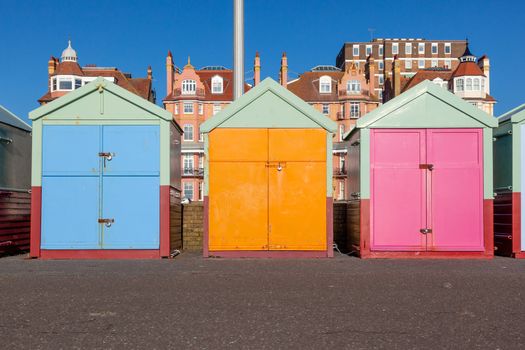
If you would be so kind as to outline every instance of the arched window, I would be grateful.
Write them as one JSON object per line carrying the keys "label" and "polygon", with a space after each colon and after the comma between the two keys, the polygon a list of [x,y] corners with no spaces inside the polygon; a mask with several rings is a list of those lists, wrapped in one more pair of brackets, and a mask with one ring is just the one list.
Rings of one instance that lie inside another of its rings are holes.
{"label": "arched window", "polygon": [[182,85],[182,94],[195,94],[196,90],[196,84],[195,80],[183,80]]}
{"label": "arched window", "polygon": [[472,78],[467,78],[466,81],[466,91],[472,91]]}
{"label": "arched window", "polygon": [[347,92],[350,94],[359,94],[361,91],[361,86],[359,81],[357,80],[351,80],[347,82]]}
{"label": "arched window", "polygon": [[322,76],[319,81],[319,89],[320,93],[331,93],[331,78],[328,76]]}
{"label": "arched window", "polygon": [[212,93],[214,94],[218,94],[223,93],[223,78],[217,75],[212,78]]}
{"label": "arched window", "polygon": [[473,85],[474,92],[475,91],[480,91],[480,79],[478,78],[474,78]]}
{"label": "arched window", "polygon": [[464,80],[461,78],[456,80],[456,91],[464,91]]}

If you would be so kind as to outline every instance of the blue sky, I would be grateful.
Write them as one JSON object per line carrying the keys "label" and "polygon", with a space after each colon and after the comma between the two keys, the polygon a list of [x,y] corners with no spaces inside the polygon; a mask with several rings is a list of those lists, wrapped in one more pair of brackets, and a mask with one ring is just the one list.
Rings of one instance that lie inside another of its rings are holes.
{"label": "blue sky", "polygon": [[[27,113],[38,106],[37,99],[47,91],[47,61],[51,55],[59,56],[71,37],[81,65],[93,63],[102,66],[115,66],[138,77],[145,77],[148,64],[152,66],[159,105],[166,92],[165,71],[165,59],[168,49],[172,50],[176,66],[183,66],[190,54],[194,66],[217,65],[232,66],[232,0],[110,1],[24,1],[0,0],[0,103],[26,120]],[[525,55],[523,18],[525,14],[525,2],[516,0],[506,1],[411,1],[287,0],[245,0],[245,42],[247,79],[252,76],[253,57],[256,51],[260,51],[262,63],[262,77],[271,76],[277,78],[281,52],[287,51],[291,77],[318,64],[334,64],[336,55],[345,41],[366,41],[370,39],[368,28],[375,28],[375,37],[421,37],[429,39],[470,39],[472,52],[477,55],[487,54],[491,59],[491,93],[498,101],[496,108],[497,116],[525,101],[525,95],[520,88],[523,75],[522,59]]]}

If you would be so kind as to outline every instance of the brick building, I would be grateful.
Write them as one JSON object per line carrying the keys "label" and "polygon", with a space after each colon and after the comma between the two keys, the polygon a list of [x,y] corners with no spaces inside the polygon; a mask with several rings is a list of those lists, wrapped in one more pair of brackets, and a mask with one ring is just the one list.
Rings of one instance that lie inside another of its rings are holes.
{"label": "brick building", "polygon": [[151,102],[155,103],[155,92],[152,85],[152,72],[151,67],[148,67],[146,78],[132,78],[131,74],[123,72],[114,67],[98,67],[95,65],[88,65],[81,67],[78,63],[78,59],[76,51],[71,46],[71,41],[69,41],[68,46],[62,53],[60,60],[52,55],[48,63],[48,91],[37,101],[41,104],[45,104],[55,99],[83,86],[94,80],[98,77],[102,77]]}
{"label": "brick building", "polygon": [[385,80],[391,78],[391,73],[390,68],[396,55],[399,61],[400,76],[410,78],[417,72],[422,69],[437,68],[446,68],[453,70],[457,67],[459,63],[458,59],[465,51],[467,44],[467,40],[437,40],[415,39],[381,39],[377,38],[369,42],[348,42],[344,44],[337,56],[336,61],[336,66],[342,69],[347,65],[351,63],[355,64],[361,67],[365,65],[369,56],[373,57],[377,66],[374,76],[374,85],[377,96],[382,99],[382,92]]}
{"label": "brick building", "polygon": [[[204,145],[202,136],[199,130],[200,124],[220,111],[233,101],[233,70],[220,66],[207,66],[197,70],[191,63],[189,57],[187,63],[182,69],[176,68],[170,50],[166,58],[167,86],[167,95],[163,100],[164,108],[171,112],[174,118],[183,129],[181,162],[182,166],[182,184],[183,196],[193,201],[203,200],[204,162]],[[256,54],[254,70],[254,85],[260,81],[260,58]],[[244,92],[250,89],[250,85],[245,84]]]}
{"label": "brick building", "polygon": [[345,65],[343,69],[332,66],[317,66],[302,74],[296,79],[289,81],[287,75],[288,67],[287,58],[284,53],[281,60],[280,83],[291,91],[338,124],[338,130],[335,136],[333,151],[334,155],[333,166],[333,199],[340,200],[345,200],[346,176],[345,169],[346,149],[343,143],[343,135],[353,127],[358,118],[376,108],[380,102],[376,92],[375,81],[368,78],[375,75],[375,66],[373,57],[364,66],[351,62]]}

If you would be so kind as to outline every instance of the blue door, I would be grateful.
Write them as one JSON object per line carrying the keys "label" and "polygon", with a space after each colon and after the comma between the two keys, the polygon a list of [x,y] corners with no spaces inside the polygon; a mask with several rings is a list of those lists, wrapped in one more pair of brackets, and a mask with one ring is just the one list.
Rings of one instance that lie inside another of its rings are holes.
{"label": "blue door", "polygon": [[42,184],[42,212],[41,249],[95,249],[100,248],[100,237],[98,220],[99,216],[99,204],[100,160],[98,156],[100,145],[100,128],[96,126],[43,126]]}
{"label": "blue door", "polygon": [[42,249],[159,249],[160,226],[159,217],[160,155],[159,126],[43,126],[42,229]]}
{"label": "blue door", "polygon": [[101,223],[103,232],[102,237],[104,249],[158,249],[160,233],[160,198],[159,194],[160,178],[160,153],[159,126],[103,126],[103,153],[107,155],[102,170],[103,201],[102,216],[105,222]]}

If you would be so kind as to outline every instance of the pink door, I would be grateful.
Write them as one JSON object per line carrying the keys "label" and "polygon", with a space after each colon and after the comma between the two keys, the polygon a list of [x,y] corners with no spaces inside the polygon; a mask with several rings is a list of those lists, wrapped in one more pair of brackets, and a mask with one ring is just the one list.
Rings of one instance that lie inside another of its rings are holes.
{"label": "pink door", "polygon": [[426,227],[426,183],[425,171],[420,170],[420,164],[425,163],[425,130],[411,129],[372,129],[371,134],[371,222],[371,249],[386,251],[416,251],[425,250],[426,242],[425,236],[420,233],[421,228]]}
{"label": "pink door", "polygon": [[428,250],[445,251],[483,251],[483,176],[482,129],[427,129],[427,162],[433,165],[429,180],[431,188],[429,192],[431,207],[429,211],[432,233],[427,234]]}

